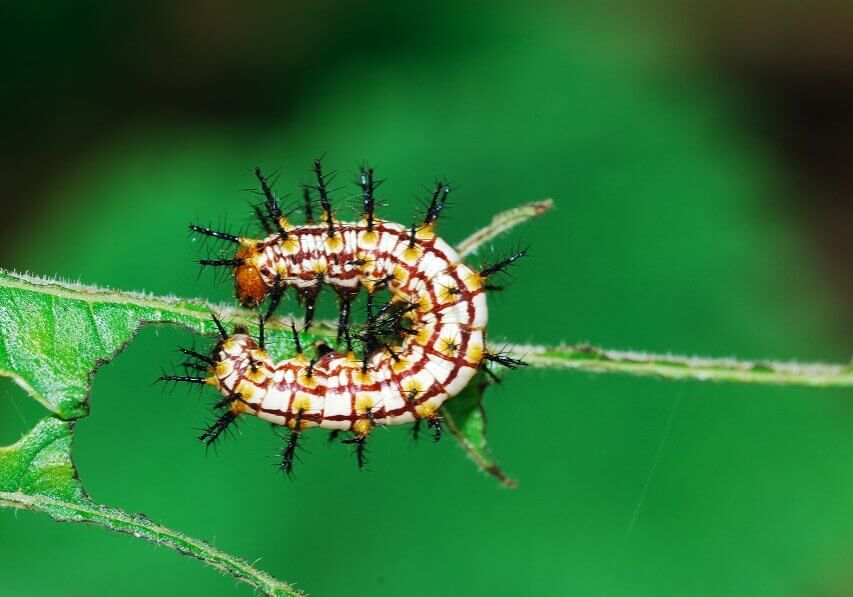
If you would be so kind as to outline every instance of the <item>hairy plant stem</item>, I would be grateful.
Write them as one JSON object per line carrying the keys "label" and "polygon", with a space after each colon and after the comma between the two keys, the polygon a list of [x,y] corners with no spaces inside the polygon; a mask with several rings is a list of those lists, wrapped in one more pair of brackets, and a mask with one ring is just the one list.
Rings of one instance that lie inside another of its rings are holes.
{"label": "hairy plant stem", "polygon": [[601,349],[585,345],[568,345],[551,347],[526,345],[510,345],[505,348],[513,357],[521,358],[534,367],[560,369],[573,369],[597,373],[621,373],[640,376],[651,376],[673,380],[687,379],[691,380],[798,386],[805,387],[853,387],[853,369],[852,365],[803,363],[767,361],[740,361],[732,359],[713,359]]}
{"label": "hairy plant stem", "polygon": [[[853,367],[848,364],[829,364],[764,361],[741,361],[733,359],[713,359],[605,349],[584,345],[541,346],[509,345],[508,349],[514,357],[521,358],[538,368],[571,369],[600,373],[621,373],[670,379],[690,379],[700,381],[721,381],[752,384],[767,384],[815,387],[853,387]],[[198,299],[192,300],[170,297],[160,297],[98,288],[27,276],[0,270],[0,287],[17,288],[46,294],[57,297],[82,300],[91,304],[111,303],[153,308],[162,314],[158,319],[158,323],[168,323],[171,315],[179,316],[184,320],[194,320],[201,324],[209,324],[211,311],[218,313],[236,324],[254,325],[258,316],[254,312],[229,306],[211,304]],[[337,328],[334,322],[318,321],[313,323],[309,331],[320,336],[336,336]],[[266,325],[267,329],[289,331],[292,316],[275,316]],[[490,233],[480,235],[480,243],[495,235]]]}
{"label": "hairy plant stem", "polygon": [[258,590],[268,595],[296,597],[304,594],[290,585],[254,568],[244,560],[221,551],[206,543],[160,525],[140,515],[131,515],[117,509],[100,505],[88,500],[82,503],[62,501],[39,495],[28,495],[16,492],[0,492],[0,506],[31,509],[43,512],[60,521],[83,522],[105,527],[110,530],[130,534],[137,538],[143,538],[156,544],[169,547],[181,553],[198,559],[253,586]]}
{"label": "hairy plant stem", "polygon": [[483,245],[490,240],[518,225],[544,214],[553,207],[553,199],[548,199],[540,201],[533,202],[496,214],[489,225],[477,231],[457,245],[456,249],[461,257],[465,257],[475,252]]}

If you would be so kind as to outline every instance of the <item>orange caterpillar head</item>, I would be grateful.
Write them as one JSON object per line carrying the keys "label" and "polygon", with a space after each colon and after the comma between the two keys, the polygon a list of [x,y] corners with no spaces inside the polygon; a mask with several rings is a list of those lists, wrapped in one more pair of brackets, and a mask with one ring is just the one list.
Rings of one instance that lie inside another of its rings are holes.
{"label": "orange caterpillar head", "polygon": [[236,299],[245,307],[254,307],[264,300],[269,290],[258,268],[253,264],[257,249],[250,247],[245,247],[238,250],[235,256],[237,260],[242,260],[243,264],[236,266],[234,271]]}

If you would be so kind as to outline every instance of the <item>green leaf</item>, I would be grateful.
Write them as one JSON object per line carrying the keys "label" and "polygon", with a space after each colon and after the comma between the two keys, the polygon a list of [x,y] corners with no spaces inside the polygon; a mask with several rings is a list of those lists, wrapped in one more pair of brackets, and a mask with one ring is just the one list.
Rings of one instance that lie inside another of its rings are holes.
{"label": "green leaf", "polygon": [[230,574],[269,595],[294,596],[303,594],[290,586],[254,568],[246,561],[219,551],[207,543],[187,536],[155,523],[142,514],[128,514],[121,510],[98,504],[89,498],[78,478],[70,454],[74,423],[47,416],[16,444],[0,448],[0,505],[42,511],[58,521],[83,522],[101,526],[113,531],[130,534],[156,544],[169,547],[183,554],[195,557],[212,566]]}
{"label": "green leaf", "polygon": [[462,392],[444,405],[442,409],[442,415],[445,425],[458,441],[465,452],[481,470],[495,477],[505,486],[513,489],[517,487],[517,482],[504,474],[489,450],[486,437],[486,414],[482,404],[484,391],[490,384],[484,374],[478,374]]}
{"label": "green leaf", "polygon": [[12,493],[33,498],[39,496],[69,503],[82,503],[88,499],[77,477],[70,456],[73,423],[47,417],[37,424],[30,432],[14,445],[0,448],[0,496],[7,500]]}

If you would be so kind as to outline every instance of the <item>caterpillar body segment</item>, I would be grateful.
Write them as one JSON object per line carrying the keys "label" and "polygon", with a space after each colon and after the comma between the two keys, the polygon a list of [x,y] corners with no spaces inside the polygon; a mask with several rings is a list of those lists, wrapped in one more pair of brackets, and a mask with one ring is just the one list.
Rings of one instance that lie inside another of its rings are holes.
{"label": "caterpillar body segment", "polygon": [[285,241],[277,234],[249,244],[249,252],[242,252],[243,263],[235,268],[235,281],[238,297],[262,300],[279,283],[304,291],[327,285],[346,296],[363,288],[372,293],[382,281],[392,294],[391,307],[398,303],[406,312],[409,332],[360,359],[351,352],[330,351],[311,364],[303,354],[274,364],[253,338],[245,334],[231,335],[215,355],[214,375],[208,380],[225,396],[239,394],[241,400],[233,402],[232,409],[299,431],[315,426],[367,435],[372,427],[405,424],[420,419],[433,419],[444,401],[460,392],[477,372],[485,357],[485,328],[488,316],[485,293],[479,276],[459,259],[458,254],[445,242],[433,236],[410,247],[410,231],[396,224],[375,219],[369,232],[365,223],[335,223],[335,236],[328,236],[328,226],[291,227]]}
{"label": "caterpillar body segment", "polygon": [[[254,169],[264,201],[252,208],[266,236],[256,240],[191,224],[192,232],[237,246],[233,258],[200,260],[199,264],[233,269],[236,298],[242,305],[259,310],[259,336],[256,340],[240,327],[229,333],[214,315],[220,338],[210,357],[185,348],[182,353],[198,362],[185,364],[197,371],[208,371],[207,377],[164,375],[161,380],[213,385],[223,396],[216,406],[221,414],[199,438],[209,446],[243,415],[251,415],[290,430],[281,457],[281,469],[290,474],[303,431],[317,426],[329,430],[331,439],[344,431],[361,467],[366,462],[366,439],[374,427],[412,424],[415,438],[424,422],[436,442],[441,436],[440,408],[445,401],[460,393],[481,369],[497,382],[489,363],[516,369],[525,363],[508,356],[486,350],[487,292],[500,290],[491,279],[525,254],[524,250],[478,272],[462,262],[458,253],[435,233],[435,225],[446,205],[451,185],[438,181],[422,217],[407,227],[376,217],[378,181],[372,168],[360,167],[358,182],[363,213],[358,222],[336,220],[327,187],[333,176],[324,174],[318,159],[311,170],[317,184],[303,186],[302,201],[307,223],[296,226],[287,219],[293,210],[283,211],[267,177]],[[305,310],[305,327],[310,324],[320,292],[325,286],[336,293],[340,307],[336,348],[321,345],[312,360],[304,353],[294,323],[292,327],[296,355],[275,363],[264,347],[264,323],[292,287]],[[363,289],[367,294],[366,323],[351,326],[353,301]],[[388,290],[392,299],[384,305],[373,299],[379,290]]]}

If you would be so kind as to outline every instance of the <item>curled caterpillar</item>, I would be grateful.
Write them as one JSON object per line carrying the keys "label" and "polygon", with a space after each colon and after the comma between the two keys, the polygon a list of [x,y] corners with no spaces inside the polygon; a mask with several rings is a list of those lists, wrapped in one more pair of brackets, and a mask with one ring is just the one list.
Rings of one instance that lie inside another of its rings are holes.
{"label": "curled caterpillar", "polygon": [[[523,255],[522,251],[478,272],[465,264],[453,248],[434,234],[435,223],[446,204],[450,185],[437,183],[422,223],[408,227],[374,217],[376,186],[372,170],[360,170],[363,211],[361,220],[352,223],[335,220],[326,188],[326,180],[318,160],[313,164],[318,184],[307,188],[318,192],[323,219],[314,222],[311,198],[305,194],[306,225],[294,225],[283,213],[264,175],[255,170],[266,201],[255,210],[269,234],[260,241],[191,225],[194,231],[238,245],[233,259],[200,261],[204,265],[233,267],[236,297],[244,306],[257,307],[268,300],[267,313],[260,315],[259,336],[256,340],[241,328],[229,335],[217,320],[221,338],[210,357],[187,349],[183,352],[200,360],[195,366],[210,373],[205,377],[163,376],[165,380],[205,383],[216,387],[223,397],[219,405],[223,413],[200,438],[210,444],[239,416],[249,414],[291,430],[282,458],[282,467],[290,473],[300,433],[312,426],[351,434],[345,442],[356,445],[359,465],[363,467],[365,440],[374,427],[426,422],[440,438],[440,406],[461,391],[489,360],[514,369],[525,363],[487,350],[485,336],[488,315],[486,291],[495,288],[488,279]],[[335,290],[341,306],[336,349],[320,345],[315,358],[309,360],[292,325],[296,355],[276,364],[264,347],[264,321],[274,312],[288,288],[293,288],[306,308],[305,327],[311,323],[319,292],[323,285]],[[350,325],[351,304],[362,288],[367,292],[366,323],[356,327]],[[388,289],[391,299],[381,306],[373,302],[378,290]]]}

